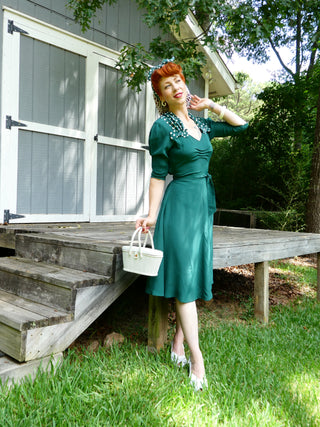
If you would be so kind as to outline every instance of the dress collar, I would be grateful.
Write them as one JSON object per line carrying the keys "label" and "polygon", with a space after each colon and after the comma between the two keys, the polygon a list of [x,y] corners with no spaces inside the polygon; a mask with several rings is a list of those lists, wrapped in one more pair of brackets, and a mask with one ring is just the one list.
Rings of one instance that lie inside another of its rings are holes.
{"label": "dress collar", "polygon": [[[170,133],[170,137],[175,138],[179,137],[183,137],[185,138],[190,136],[190,135],[187,130],[184,126],[181,120],[175,114],[171,112],[166,112],[168,113],[162,114],[160,118],[164,120],[165,122],[171,126],[172,130]],[[194,121],[202,133],[208,133],[210,130],[209,126],[206,123],[203,119],[196,117],[189,113],[188,112],[189,117]]]}

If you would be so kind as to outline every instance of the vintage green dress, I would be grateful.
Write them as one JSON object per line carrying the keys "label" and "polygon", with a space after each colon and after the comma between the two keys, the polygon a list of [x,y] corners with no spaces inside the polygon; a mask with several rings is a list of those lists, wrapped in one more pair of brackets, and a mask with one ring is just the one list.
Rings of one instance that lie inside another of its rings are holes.
{"label": "vintage green dress", "polygon": [[248,124],[234,127],[224,122],[215,122],[210,119],[197,118],[190,115],[201,131],[201,140],[191,137],[180,120],[171,112],[164,114],[154,123],[149,136],[149,147],[152,158],[152,177],[158,179],[165,180],[167,173],[173,175],[173,179],[167,187],[161,204],[154,233],[154,240],[155,248],[162,250],[164,254],[158,275],[147,279],[146,292],[154,296],[173,297],[184,303],[193,301],[197,299],[210,300],[212,296],[213,272],[213,215],[216,209],[214,188],[211,177],[207,172],[212,151],[211,139],[215,137],[222,137],[236,134],[246,129]]}

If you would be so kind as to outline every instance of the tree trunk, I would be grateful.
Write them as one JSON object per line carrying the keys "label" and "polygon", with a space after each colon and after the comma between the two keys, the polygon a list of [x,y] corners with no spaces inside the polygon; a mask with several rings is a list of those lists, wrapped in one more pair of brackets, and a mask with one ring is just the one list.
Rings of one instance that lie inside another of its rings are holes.
{"label": "tree trunk", "polygon": [[320,86],[317,104],[317,113],[315,133],[313,154],[311,172],[311,176],[309,193],[306,212],[306,220],[307,232],[320,233]]}

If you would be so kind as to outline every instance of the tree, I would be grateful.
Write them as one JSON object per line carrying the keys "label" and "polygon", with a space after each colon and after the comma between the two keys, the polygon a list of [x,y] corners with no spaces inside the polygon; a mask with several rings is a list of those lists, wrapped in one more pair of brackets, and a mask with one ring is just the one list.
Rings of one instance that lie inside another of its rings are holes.
{"label": "tree", "polygon": [[245,72],[240,71],[233,74],[237,82],[237,87],[234,93],[230,95],[224,97],[220,97],[214,98],[214,101],[218,103],[223,104],[228,108],[236,112],[245,120],[249,122],[253,119],[263,102],[264,101],[258,99],[258,94],[262,92],[268,84],[264,83],[258,83],[254,82],[252,78]]}
{"label": "tree", "polygon": [[[302,111],[303,117],[303,143],[300,150],[294,150],[294,133],[295,111],[292,104],[292,97],[296,89],[295,84],[289,82],[282,84],[273,82],[257,95],[253,105],[255,114],[246,133],[225,141],[218,139],[213,140],[214,155],[211,160],[210,171],[214,178],[218,202],[220,207],[236,209],[277,210],[279,214],[272,214],[269,218],[279,228],[293,231],[305,229],[305,209],[308,191],[315,116],[314,112],[309,110],[308,106]],[[250,86],[245,80],[241,86],[234,95],[227,96],[228,104],[232,106],[233,110],[245,117],[248,95],[247,91]],[[302,80],[300,90],[303,92],[305,86]],[[235,103],[234,99],[241,101]]]}
{"label": "tree", "polygon": [[[305,108],[306,98],[310,95],[306,89],[302,97],[298,87],[302,76],[312,80],[319,55],[320,41],[320,2],[315,0],[236,0],[159,0],[136,0],[138,6],[146,11],[145,20],[149,26],[159,25],[164,33],[179,29],[179,23],[183,21],[190,10],[194,13],[203,29],[202,38],[174,43],[162,42],[158,39],[152,42],[149,47],[139,46],[128,46],[124,48],[118,62],[118,66],[127,84],[138,89],[145,80],[151,58],[175,56],[177,61],[183,65],[187,76],[191,74],[199,74],[205,62],[204,56],[199,54],[196,44],[201,43],[230,55],[235,51],[249,59],[262,63],[268,60],[270,50],[274,52],[282,67],[284,80],[292,82],[297,88],[292,98],[295,113],[294,130],[295,149],[299,150],[303,141],[301,109]],[[74,9],[76,18],[85,30],[89,25],[97,9],[105,3],[113,4],[117,0],[69,0],[69,5]],[[311,180],[314,189],[320,188],[320,156],[314,154]],[[309,231],[320,232],[320,215],[307,215]],[[320,205],[320,190],[309,192],[308,208]],[[287,47],[292,53],[291,60],[287,64],[281,55],[281,47]],[[314,142],[314,152],[317,153],[319,143],[316,135]],[[320,114],[318,114],[315,129],[319,129]]]}
{"label": "tree", "polygon": [[[306,212],[307,231],[319,233],[320,231],[320,84],[319,87],[317,105],[317,115],[314,139],[312,166],[308,200]],[[320,72],[319,68],[315,74],[316,79],[319,83],[320,76]]]}

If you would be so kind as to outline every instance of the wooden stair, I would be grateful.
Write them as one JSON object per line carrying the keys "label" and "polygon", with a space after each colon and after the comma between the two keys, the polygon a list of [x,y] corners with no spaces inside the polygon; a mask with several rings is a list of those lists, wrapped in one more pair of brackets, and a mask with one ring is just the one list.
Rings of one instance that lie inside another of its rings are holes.
{"label": "wooden stair", "polygon": [[77,236],[73,238],[47,233],[16,235],[16,257],[0,258],[0,351],[20,362],[24,362],[46,357],[64,350],[136,279],[136,275],[123,272],[122,265],[121,247],[109,242],[92,240]]}

